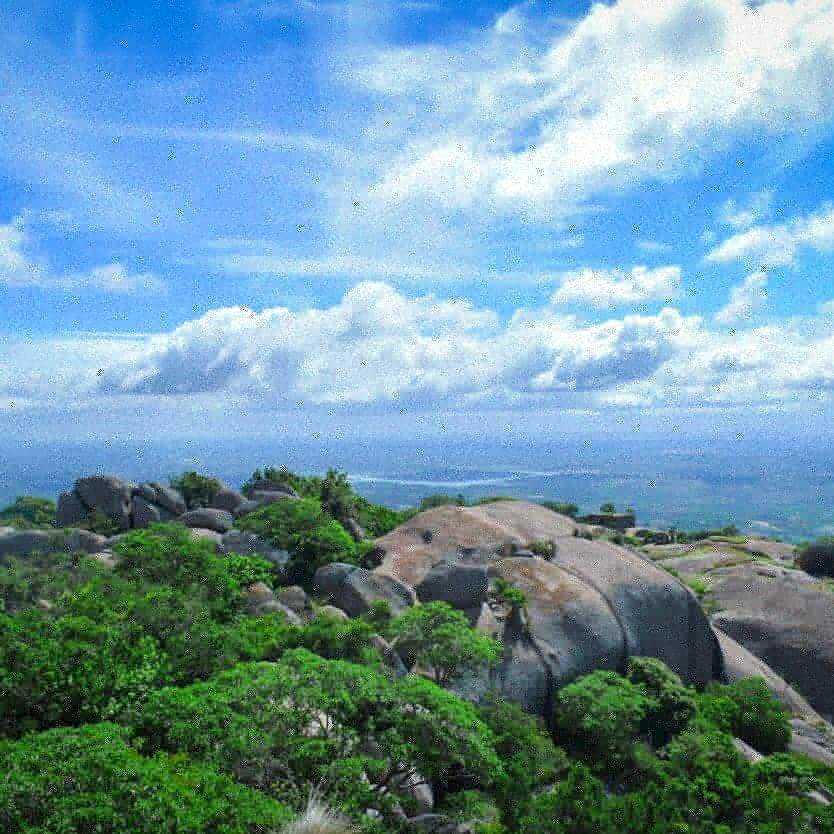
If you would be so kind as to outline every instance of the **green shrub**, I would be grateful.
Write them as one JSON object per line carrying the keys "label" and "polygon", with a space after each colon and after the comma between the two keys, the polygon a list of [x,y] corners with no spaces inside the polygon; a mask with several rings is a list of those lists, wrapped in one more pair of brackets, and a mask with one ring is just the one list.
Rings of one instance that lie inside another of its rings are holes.
{"label": "green shrub", "polygon": [[441,494],[435,494],[424,497],[419,506],[420,512],[442,506],[468,506],[468,500],[459,492],[456,496]]}
{"label": "green shrub", "polygon": [[814,768],[811,763],[794,755],[785,753],[777,753],[766,757],[754,765],[753,771],[755,779],[763,783],[774,786],[786,793],[800,796],[819,787],[819,781],[816,777]]}
{"label": "green shrub", "polygon": [[522,609],[526,608],[528,600],[526,594],[519,589],[512,586],[507,580],[502,577],[497,577],[494,581],[494,592],[496,600],[500,603],[514,609]]}
{"label": "green shrub", "polygon": [[90,510],[83,520],[74,525],[75,527],[109,537],[121,532],[116,524],[111,517],[98,510]]}
{"label": "green shrub", "polygon": [[323,511],[316,501],[308,499],[297,501],[282,501],[265,506],[242,518],[238,523],[239,528],[254,532],[267,540],[276,547],[289,551],[290,559],[287,569],[290,581],[305,584],[309,583],[318,568],[333,562],[346,562],[357,565],[359,559],[357,545],[340,524]]}
{"label": "green shrub", "polygon": [[633,765],[635,752],[634,748],[644,721],[657,704],[646,693],[644,688],[635,684],[613,672],[600,670],[580,678],[561,689],[556,698],[554,717],[555,739],[572,753],[603,773],[618,774]]}
{"label": "green shrub", "polygon": [[834,577],[834,538],[830,537],[820,539],[813,543],[802,547],[799,551],[797,561],[798,566],[803,570],[815,576]]}
{"label": "green shrub", "polygon": [[567,502],[543,501],[541,505],[559,514],[567,516],[571,518],[576,518],[579,512],[579,508],[576,504]]}
{"label": "green shrub", "polygon": [[732,719],[732,732],[763,754],[780,752],[785,750],[791,738],[791,729],[787,712],[772,694],[764,680],[760,678],[747,678],[722,687],[722,692],[735,704],[736,710]]}
{"label": "green shrub", "polygon": [[409,608],[393,621],[389,630],[396,646],[414,659],[418,666],[427,671],[438,685],[445,686],[469,671],[497,663],[501,649],[501,644],[472,628],[464,614],[444,602],[433,602]]}
{"label": "green shrub", "polygon": [[160,756],[145,759],[133,748],[128,730],[111,724],[102,724],[73,729],[61,728],[30,736],[13,743],[0,744],[3,776],[0,780],[0,831],[51,834],[94,833],[99,834],[204,834],[256,834],[282,826],[292,815],[278,802],[258,792],[239,785],[205,765],[188,763],[180,757]]}
{"label": "green shrub", "polygon": [[633,684],[641,686],[653,702],[648,708],[641,725],[641,731],[648,736],[654,746],[662,746],[679,733],[691,722],[696,710],[696,704],[693,692],[682,683],[678,675],[673,672],[659,659],[647,657],[631,657],[628,662],[627,677]]}
{"label": "green shrub", "polygon": [[54,526],[56,506],[54,501],[34,496],[18,496],[12,504],[0,510],[0,526],[11,526],[19,529],[48,528]]}
{"label": "green shrub", "polygon": [[169,480],[170,486],[181,493],[189,509],[207,506],[213,499],[222,486],[220,481],[212,477],[202,475],[194,471],[187,471],[177,476],[171,476]]}

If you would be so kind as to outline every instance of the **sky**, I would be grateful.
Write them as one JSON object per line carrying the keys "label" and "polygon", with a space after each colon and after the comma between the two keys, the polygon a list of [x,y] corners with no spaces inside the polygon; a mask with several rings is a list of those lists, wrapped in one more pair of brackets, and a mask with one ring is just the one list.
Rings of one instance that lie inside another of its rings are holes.
{"label": "sky", "polygon": [[453,419],[473,434],[521,418],[564,430],[589,425],[723,426],[825,435],[834,409],[834,4],[831,0],[622,0],[613,3],[398,0],[5,0],[0,9],[0,428],[7,438],[66,440],[155,432],[204,434],[229,439],[286,424],[377,423],[396,432],[413,420]]}

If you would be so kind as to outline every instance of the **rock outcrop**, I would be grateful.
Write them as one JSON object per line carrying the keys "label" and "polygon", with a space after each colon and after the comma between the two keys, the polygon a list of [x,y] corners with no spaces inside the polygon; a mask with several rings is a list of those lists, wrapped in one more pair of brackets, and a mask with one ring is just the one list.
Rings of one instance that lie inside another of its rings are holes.
{"label": "rock outcrop", "polygon": [[834,713],[834,689],[830,684],[834,671],[834,594],[803,573],[773,566],[752,563],[732,568],[722,568],[709,573],[711,598],[718,612],[713,617],[714,624],[796,687],[814,708],[829,721]]}
{"label": "rock outcrop", "polygon": [[[721,675],[722,656],[710,624],[692,592],[676,579],[633,551],[602,541],[589,541],[575,534],[575,521],[528,502],[502,501],[474,507],[443,506],[419,514],[376,542],[385,555],[375,573],[416,588],[421,599],[443,599],[464,610],[482,602],[482,573],[493,579],[500,577],[527,596],[526,612],[514,611],[503,624],[500,634],[506,653],[488,681],[471,679],[460,682],[461,691],[474,695],[491,683],[529,710],[548,717],[553,691],[574,678],[600,668],[622,670],[629,656],[642,655],[660,658],[688,684],[702,684]],[[552,542],[552,559],[511,554],[527,551],[532,543]]]}
{"label": "rock outcrop", "polygon": [[234,519],[231,513],[224,510],[208,508],[201,508],[188,511],[180,516],[178,520],[187,527],[202,528],[215,531],[222,534],[231,530],[234,523]]}

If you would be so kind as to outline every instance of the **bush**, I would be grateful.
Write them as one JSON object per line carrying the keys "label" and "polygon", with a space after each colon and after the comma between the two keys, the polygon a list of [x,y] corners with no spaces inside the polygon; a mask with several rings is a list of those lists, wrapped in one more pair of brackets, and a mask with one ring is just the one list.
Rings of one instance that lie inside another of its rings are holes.
{"label": "bush", "polygon": [[204,598],[218,616],[231,615],[240,599],[243,587],[253,581],[271,581],[273,569],[270,563],[255,556],[235,556],[231,558],[218,555],[210,541],[193,538],[187,529],[175,524],[155,524],[146,529],[131,531],[122,538],[114,549],[120,560],[115,570],[118,575],[133,581],[162,584]]}
{"label": "bush", "polygon": [[323,511],[316,501],[309,499],[275,502],[243,517],[238,523],[239,528],[254,532],[267,540],[276,547],[289,551],[291,557],[287,567],[290,581],[308,585],[318,568],[333,562],[346,562],[358,565],[358,552],[357,545],[340,524]]}
{"label": "bush", "polygon": [[129,731],[111,724],[101,724],[74,729],[61,728],[27,737],[17,742],[0,744],[0,759],[4,764],[0,790],[0,831],[63,834],[86,832],[101,834],[204,834],[215,832],[226,834],[255,834],[284,825],[292,815],[278,802],[258,792],[239,785],[205,765],[187,763],[180,757],[159,756],[144,759],[132,746]]}
{"label": "bush", "polygon": [[764,680],[759,678],[747,678],[722,687],[722,691],[734,704],[736,709],[732,717],[732,732],[762,754],[766,754],[784,751],[790,741],[791,729],[787,712],[772,694]]}
{"label": "bush", "polygon": [[459,492],[456,496],[441,494],[435,494],[424,497],[419,506],[419,512],[442,506],[468,506],[468,500]]}
{"label": "bush", "polygon": [[512,586],[507,580],[502,577],[497,577],[494,581],[494,592],[496,600],[500,603],[514,609],[522,609],[526,608],[528,600],[526,594],[519,589]]}
{"label": "bush", "polygon": [[32,496],[20,496],[15,499],[14,503],[0,510],[0,526],[10,526],[20,529],[45,528],[54,527],[56,506],[54,501]]}
{"label": "bush", "polygon": [[640,734],[641,727],[650,711],[657,708],[656,702],[647,695],[643,688],[611,671],[596,671],[577,680],[561,689],[557,696],[554,715],[555,738],[570,752],[602,772],[608,774],[618,774],[632,765],[634,760],[634,745]]}
{"label": "bush", "polygon": [[679,733],[691,722],[696,710],[696,704],[693,692],[682,683],[678,675],[673,672],[659,659],[647,657],[631,657],[628,663],[627,677],[633,684],[641,686],[654,703],[649,706],[641,725],[642,732],[648,736],[654,746],[662,746]]}
{"label": "bush", "polygon": [[213,499],[222,486],[221,482],[215,478],[202,475],[194,471],[187,471],[178,476],[171,476],[169,480],[170,486],[181,493],[189,509],[207,506]]}
{"label": "bush", "polygon": [[567,502],[543,501],[541,505],[559,514],[567,516],[571,518],[576,518],[579,512],[579,508],[576,504]]}
{"label": "bush", "polygon": [[823,538],[800,549],[797,560],[798,566],[806,572],[815,576],[834,577],[834,538]]}
{"label": "bush", "polygon": [[444,602],[432,602],[409,608],[394,620],[389,629],[396,646],[414,659],[417,665],[428,671],[432,678],[438,685],[445,686],[466,673],[497,662],[500,654],[501,644],[472,628],[465,615]]}

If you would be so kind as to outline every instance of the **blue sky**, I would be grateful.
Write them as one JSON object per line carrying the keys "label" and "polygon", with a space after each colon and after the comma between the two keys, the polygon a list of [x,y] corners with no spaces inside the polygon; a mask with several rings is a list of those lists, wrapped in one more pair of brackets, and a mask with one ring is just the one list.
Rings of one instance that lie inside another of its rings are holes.
{"label": "blue sky", "polygon": [[373,415],[456,412],[480,426],[486,414],[648,415],[660,426],[664,414],[703,415],[734,411],[755,423],[763,414],[796,428],[829,413],[834,374],[834,9],[828,1],[667,0],[662,3],[444,3],[427,0],[203,0],[97,3],[10,0],[0,10],[0,421],[25,434],[73,437],[106,420],[131,432],[149,417],[234,435],[235,425],[277,414]]}

